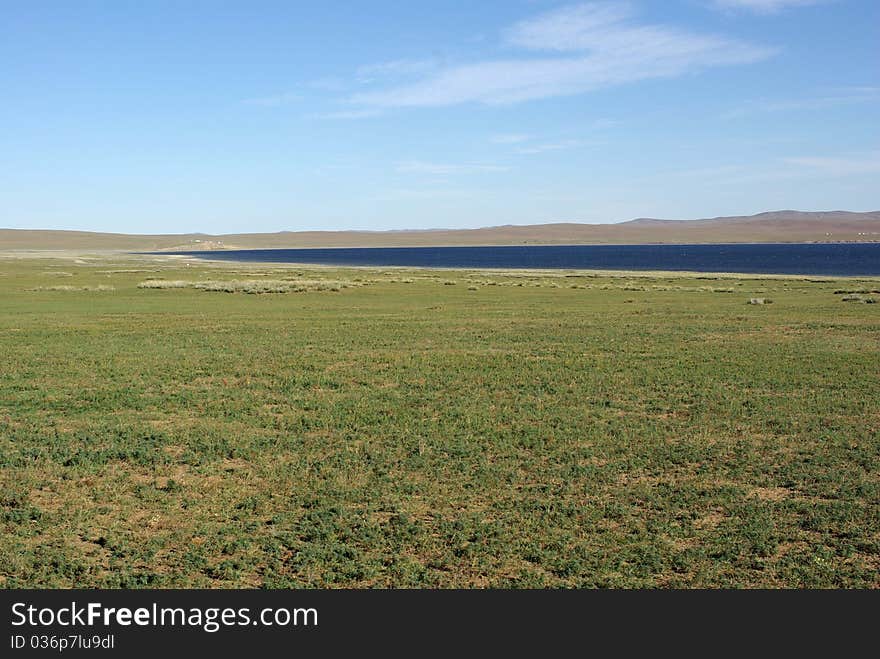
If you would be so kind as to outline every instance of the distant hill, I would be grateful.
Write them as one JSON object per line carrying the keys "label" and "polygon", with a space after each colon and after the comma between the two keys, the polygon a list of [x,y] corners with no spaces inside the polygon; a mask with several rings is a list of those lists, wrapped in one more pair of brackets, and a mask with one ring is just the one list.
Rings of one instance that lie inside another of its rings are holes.
{"label": "distant hill", "polygon": [[474,245],[675,243],[776,242],[880,242],[880,211],[860,213],[840,211],[820,212],[802,212],[785,210],[754,215],[691,220],[671,220],[642,218],[614,224],[557,223],[520,226],[512,225],[463,230],[378,231],[315,231],[216,235],[200,234],[138,235],[73,231],[0,229],[0,250],[128,250],[132,251],[261,248]]}

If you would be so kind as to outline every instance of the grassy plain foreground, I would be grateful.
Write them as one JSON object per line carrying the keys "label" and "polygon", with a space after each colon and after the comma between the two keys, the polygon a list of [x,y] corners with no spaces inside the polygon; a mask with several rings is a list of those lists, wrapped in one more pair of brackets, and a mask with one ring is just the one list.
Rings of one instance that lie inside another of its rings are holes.
{"label": "grassy plain foreground", "polygon": [[[879,587],[880,564],[880,305],[841,301],[845,291],[877,290],[880,281],[619,274],[330,269],[137,260],[121,257],[94,259],[0,259],[0,584],[4,587]],[[770,298],[773,304],[748,305],[751,297]]]}

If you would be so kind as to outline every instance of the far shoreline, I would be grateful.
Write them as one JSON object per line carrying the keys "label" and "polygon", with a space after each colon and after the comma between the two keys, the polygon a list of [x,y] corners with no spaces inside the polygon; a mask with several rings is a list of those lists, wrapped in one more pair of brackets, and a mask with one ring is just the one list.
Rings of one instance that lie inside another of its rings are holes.
{"label": "far shoreline", "polygon": [[[787,275],[809,277],[880,277],[880,269],[872,265],[880,262],[872,252],[868,260],[864,247],[880,244],[871,242],[799,243],[734,243],[669,243],[536,245],[439,246],[394,247],[262,248],[235,250],[187,250],[138,253],[145,256],[197,259],[201,262],[347,268],[351,267],[456,270],[595,271],[622,272],[691,272],[708,276],[720,274]],[[791,252],[799,247],[855,247],[857,253],[818,253],[796,254]],[[598,263],[579,263],[593,260],[578,249],[623,250],[618,254],[608,254]],[[681,256],[669,252],[678,248],[700,250],[687,255],[687,268],[672,267]],[[783,247],[776,253],[750,254],[743,249]],[[707,252],[712,247],[737,249],[739,253]],[[816,269],[797,270],[805,255],[808,259],[803,267]],[[378,252],[387,254],[387,260],[375,260]],[[756,258],[765,259],[757,264],[752,262]],[[372,256],[374,260],[360,258],[366,255]],[[425,254],[424,260],[413,255]],[[333,252],[341,253],[337,261]],[[437,251],[450,250],[444,255]]]}
{"label": "far shoreline", "polygon": [[[59,249],[55,250],[39,249],[0,250],[0,261],[25,260],[70,261],[82,265],[105,266],[111,261],[157,263],[212,267],[235,266],[239,268],[268,269],[303,268],[317,270],[344,269],[368,271],[383,270],[408,271],[464,271],[486,273],[535,275],[550,274],[562,276],[613,277],[626,276],[636,278],[655,277],[803,280],[880,281],[880,275],[864,274],[786,273],[645,269],[574,268],[536,268],[416,265],[362,265],[245,260],[210,258],[214,254],[231,251],[261,251],[264,247],[244,250],[211,250],[200,252],[142,252],[120,249]],[[747,243],[693,243],[690,245],[743,245]],[[752,244],[807,245],[815,243],[748,243]],[[330,248],[289,248],[294,249],[334,249]],[[668,243],[658,243],[652,245],[664,245]],[[183,264],[188,258],[192,262]],[[385,249],[369,247],[365,249]]]}

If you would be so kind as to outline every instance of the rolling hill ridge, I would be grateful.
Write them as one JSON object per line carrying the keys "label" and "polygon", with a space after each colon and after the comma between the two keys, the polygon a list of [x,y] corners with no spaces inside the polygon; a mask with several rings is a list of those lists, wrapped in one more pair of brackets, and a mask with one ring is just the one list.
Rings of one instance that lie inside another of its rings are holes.
{"label": "rolling hill ridge", "polygon": [[612,224],[559,223],[497,226],[475,229],[455,229],[372,231],[311,231],[264,233],[245,233],[218,235],[200,233],[151,235],[55,230],[0,229],[0,250],[128,250],[132,251],[218,249],[339,247],[364,247],[474,245],[679,243],[812,242],[880,242],[880,211],[858,213],[845,211],[805,212],[785,210],[746,216],[721,217],[693,220],[675,220],[643,218]]}

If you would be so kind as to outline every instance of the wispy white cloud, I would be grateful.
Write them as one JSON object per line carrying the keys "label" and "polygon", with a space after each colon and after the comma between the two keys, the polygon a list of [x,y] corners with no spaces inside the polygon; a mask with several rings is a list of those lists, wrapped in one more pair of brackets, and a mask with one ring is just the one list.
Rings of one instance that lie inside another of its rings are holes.
{"label": "wispy white cloud", "polygon": [[560,8],[517,23],[506,31],[506,40],[511,44],[532,50],[569,51],[595,50],[618,45],[621,39],[631,43],[634,31],[648,31],[659,28],[632,26],[625,24],[634,12],[627,2],[595,2]]}
{"label": "wispy white cloud", "polygon": [[516,149],[516,153],[529,155],[547,152],[565,150],[577,147],[583,145],[583,141],[570,139],[561,141],[554,142],[538,143],[525,146]]}
{"label": "wispy white cloud", "polygon": [[361,83],[371,82],[377,79],[402,78],[426,74],[438,67],[439,63],[436,59],[399,59],[363,66],[357,69],[357,77]]}
{"label": "wispy white cloud", "polygon": [[[523,133],[510,133],[508,134],[500,134],[491,136],[490,141],[496,144],[509,145],[514,147],[514,152],[520,154],[537,154],[552,151],[564,150],[586,145],[588,142],[583,139],[541,136]],[[594,135],[600,133],[619,125],[619,121],[606,118],[600,118],[584,124],[578,131],[581,135]],[[592,139],[590,143],[596,143]]]}
{"label": "wispy white cloud", "polygon": [[247,105],[266,107],[279,107],[292,104],[302,99],[301,95],[294,93],[282,93],[282,94],[246,99],[242,102]]}
{"label": "wispy white cloud", "polygon": [[602,118],[594,121],[590,124],[588,126],[589,129],[595,131],[601,131],[616,127],[616,126],[620,125],[620,121],[614,119]]}
{"label": "wispy white cloud", "polygon": [[773,14],[789,8],[808,6],[828,2],[828,0],[715,0],[713,4],[718,8],[728,10],[745,10],[763,14]]}
{"label": "wispy white cloud", "polygon": [[509,167],[500,165],[479,163],[463,163],[459,164],[439,163],[416,160],[412,160],[399,163],[396,168],[398,172],[403,173],[436,176],[446,176],[464,174],[500,172],[509,171]]}
{"label": "wispy white cloud", "polygon": [[763,162],[750,162],[746,164],[730,164],[657,172],[632,181],[640,185],[687,181],[698,182],[702,186],[724,186],[751,185],[773,181],[808,180],[842,178],[859,175],[880,173],[880,150],[844,153],[773,158]]}
{"label": "wispy white cloud", "polygon": [[556,96],[579,94],[611,86],[644,80],[678,76],[712,67],[756,62],[774,55],[774,49],[718,36],[699,34],[663,25],[645,25],[634,22],[632,9],[628,3],[605,2],[583,4],[552,11],[514,25],[505,32],[507,44],[533,52],[520,58],[483,61],[443,68],[417,82],[352,95],[348,100],[355,105],[384,108],[397,107],[439,107],[465,103],[506,104]]}
{"label": "wispy white cloud", "polygon": [[867,95],[880,95],[880,87],[875,86],[857,85],[852,85],[835,88],[838,93],[860,94]]}
{"label": "wispy white cloud", "polygon": [[357,109],[336,111],[314,114],[309,116],[325,119],[349,120],[376,117],[384,114],[383,110],[376,108],[367,108],[365,109]]}
{"label": "wispy white cloud", "polygon": [[785,164],[816,173],[831,176],[845,176],[861,174],[880,173],[880,151],[832,156],[789,157],[784,159]]}
{"label": "wispy white cloud", "polygon": [[497,144],[516,144],[528,141],[533,137],[527,134],[499,134],[491,137],[490,141]]}
{"label": "wispy white cloud", "polygon": [[871,87],[854,87],[843,90],[838,94],[796,99],[766,99],[751,101],[722,114],[720,118],[731,119],[755,114],[784,112],[792,112],[806,110],[815,110],[871,102],[877,102],[880,98],[880,89]]}
{"label": "wispy white cloud", "polygon": [[369,199],[372,201],[396,201],[419,200],[428,200],[435,201],[439,199],[468,197],[474,195],[474,191],[469,189],[462,189],[456,188],[431,186],[423,188],[392,188],[378,192]]}
{"label": "wispy white cloud", "polygon": [[316,90],[328,92],[340,92],[349,87],[348,83],[343,79],[338,77],[328,76],[329,77],[318,78],[307,83],[307,86]]}

